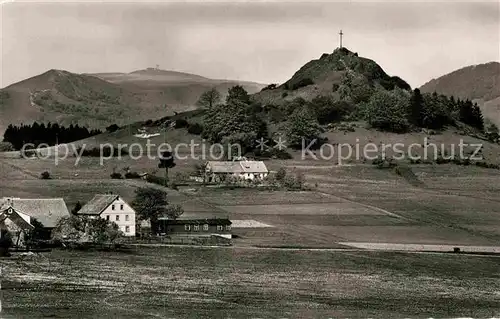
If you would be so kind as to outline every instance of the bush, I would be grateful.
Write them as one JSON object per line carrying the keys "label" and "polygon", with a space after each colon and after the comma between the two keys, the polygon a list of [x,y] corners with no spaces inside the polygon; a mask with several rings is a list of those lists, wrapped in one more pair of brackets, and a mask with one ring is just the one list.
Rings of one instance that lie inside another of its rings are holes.
{"label": "bush", "polygon": [[8,142],[0,142],[0,152],[5,152],[14,151],[15,149],[12,143]]}
{"label": "bush", "polygon": [[191,123],[193,124],[189,124],[187,131],[191,134],[198,135],[202,134],[203,130],[203,126],[201,124],[197,123]]}
{"label": "bush", "polygon": [[176,129],[180,128],[184,128],[188,127],[189,124],[188,124],[187,120],[183,119],[177,119],[176,121],[175,119],[175,124],[174,124]]}
{"label": "bush", "polygon": [[128,179],[139,179],[141,176],[136,172],[126,172],[124,175],[125,178]]}
{"label": "bush", "polygon": [[47,171],[45,171],[41,173],[40,178],[46,180],[51,179],[51,176],[49,172]]}
{"label": "bush", "polygon": [[111,175],[110,173],[110,177],[113,179],[122,179],[122,175],[121,174],[117,172],[113,172]]}
{"label": "bush", "polygon": [[111,125],[107,127],[106,126],[106,131],[110,133],[112,133],[116,131],[120,128],[117,124],[113,124]]}
{"label": "bush", "polygon": [[303,87],[314,84],[314,81],[310,78],[303,78],[296,83],[291,86],[291,90],[296,90],[302,87]]}
{"label": "bush", "polygon": [[263,88],[261,91],[272,90],[276,89],[277,85],[278,84],[272,83],[274,84],[270,84]]}
{"label": "bush", "polygon": [[146,180],[148,182],[163,186],[167,186],[168,185],[167,180],[166,178],[153,175],[147,175]]}
{"label": "bush", "polygon": [[[102,148],[102,156],[106,157],[115,156],[113,157],[119,156],[123,156],[128,155],[128,150],[127,152],[126,147],[122,147],[121,149],[116,148],[118,147],[110,146],[106,146]],[[101,149],[97,147],[95,147],[91,149],[86,149],[78,148],[76,153],[80,154],[85,157],[101,157]]]}
{"label": "bush", "polygon": [[9,249],[13,246],[13,242],[11,236],[9,232],[2,232],[2,236],[0,238],[0,257],[8,257],[10,256]]}
{"label": "bush", "polygon": [[287,97],[288,96],[288,92],[283,92],[281,96],[283,98]]}

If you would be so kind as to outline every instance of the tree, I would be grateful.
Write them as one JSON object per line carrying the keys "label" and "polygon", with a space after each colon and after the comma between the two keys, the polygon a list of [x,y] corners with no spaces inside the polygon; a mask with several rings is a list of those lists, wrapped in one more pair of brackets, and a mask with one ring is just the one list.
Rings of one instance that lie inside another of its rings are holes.
{"label": "tree", "polygon": [[97,218],[93,219],[86,219],[87,227],[87,231],[90,236],[92,242],[98,244],[108,243],[112,243],[122,235],[117,224],[113,222],[108,221],[102,218]]}
{"label": "tree", "polygon": [[45,171],[41,173],[40,178],[46,180],[51,179],[50,173],[47,171]]}
{"label": "tree", "polygon": [[102,218],[91,218],[84,216],[79,216],[71,215],[73,216],[64,217],[59,220],[52,232],[53,239],[64,241],[69,241],[82,243],[89,242],[97,244],[112,243],[122,236],[122,234],[117,225],[113,222],[108,221]]}
{"label": "tree", "polygon": [[151,224],[151,229],[153,234],[158,233],[158,218],[161,216],[166,216],[173,219],[178,218],[183,212],[182,208],[178,205],[168,206],[167,193],[161,190],[153,188],[138,188],[135,193],[135,198],[131,204],[138,214],[138,220],[149,220]]}
{"label": "tree", "polygon": [[169,151],[165,151],[160,158],[160,163],[158,164],[158,168],[164,168],[165,170],[165,181],[166,185],[164,186],[168,186],[168,170],[176,166],[172,152]]}
{"label": "tree", "polygon": [[309,103],[311,107],[315,111],[317,119],[320,124],[326,124],[341,120],[353,110],[352,106],[348,102],[344,101],[333,101],[332,97],[326,96],[317,96]]}
{"label": "tree", "polygon": [[228,104],[232,102],[233,101],[238,101],[246,104],[250,104],[250,96],[249,96],[247,91],[241,86],[237,85],[232,87],[228,90],[228,94],[226,98],[226,103]]}
{"label": "tree", "polygon": [[306,146],[315,140],[316,140],[315,146],[321,141],[320,135],[323,131],[317,120],[312,113],[303,107],[294,111],[285,125],[284,129],[286,137],[287,144],[294,148],[300,149],[302,146],[303,140]]}
{"label": "tree", "polygon": [[214,88],[213,88],[201,94],[197,102],[197,105],[204,108],[211,108],[219,103],[221,99],[221,94]]}
{"label": "tree", "polygon": [[236,144],[240,145],[243,152],[247,149],[251,149],[257,139],[267,137],[267,126],[261,117],[261,115],[256,113],[254,108],[252,108],[247,104],[233,97],[226,105],[219,105],[208,110],[207,111],[204,118],[204,125],[203,138],[213,143]]}
{"label": "tree", "polygon": [[413,92],[410,101],[410,109],[408,113],[409,115],[409,119],[410,123],[418,127],[422,126],[422,122],[421,115],[422,117],[423,99],[420,91],[417,87]]}
{"label": "tree", "polygon": [[366,114],[367,120],[372,127],[382,130],[399,133],[403,133],[407,131],[409,127],[408,117],[409,101],[409,97],[407,92],[400,89],[396,89],[392,91],[386,91],[380,90],[373,95],[367,105],[367,110]]}
{"label": "tree", "polygon": [[75,205],[71,211],[71,215],[76,215],[78,211],[82,208],[82,203],[81,205],[80,201],[77,201]]}

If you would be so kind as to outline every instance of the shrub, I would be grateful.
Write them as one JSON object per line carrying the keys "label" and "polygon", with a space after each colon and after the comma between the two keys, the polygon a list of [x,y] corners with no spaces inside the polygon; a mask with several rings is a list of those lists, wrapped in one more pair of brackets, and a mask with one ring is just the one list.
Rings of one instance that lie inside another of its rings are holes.
{"label": "shrub", "polygon": [[153,120],[152,119],[148,119],[148,120],[144,122],[144,125],[149,126],[153,124]]}
{"label": "shrub", "polygon": [[203,130],[203,126],[201,124],[197,123],[190,123],[187,130],[190,134],[198,135],[202,134]]}
{"label": "shrub", "polygon": [[111,125],[107,127],[106,126],[106,131],[110,133],[117,131],[120,127],[116,124],[113,124]]}
{"label": "shrub", "polygon": [[187,120],[183,119],[178,119],[176,120],[175,121],[175,127],[176,129],[180,128],[184,128],[188,127],[189,124],[188,124]]}
{"label": "shrub", "polygon": [[110,173],[110,177],[113,179],[122,179],[122,175],[121,174],[117,172],[113,172],[111,175]]}
{"label": "shrub", "polygon": [[15,149],[12,143],[8,142],[0,142],[0,152],[5,152],[14,151]]}
{"label": "shrub", "polygon": [[287,97],[288,96],[288,92],[283,92],[281,96],[283,98]]}
{"label": "shrub", "polygon": [[303,87],[314,84],[314,81],[310,78],[304,78],[300,80],[299,81],[292,85],[291,90],[296,90],[302,87]]}
{"label": "shrub", "polygon": [[276,174],[275,179],[280,182],[283,181],[287,174],[286,169],[282,167],[282,168],[279,169]]}
{"label": "shrub", "polygon": [[340,85],[339,87],[339,84],[335,83],[332,85],[332,91],[335,92],[339,89]]}
{"label": "shrub", "polygon": [[139,179],[141,176],[136,172],[126,172],[124,175],[125,178],[128,179]]}
{"label": "shrub", "polygon": [[270,84],[263,88],[261,91],[272,90],[276,89],[277,85],[278,84],[272,83],[274,84]]}
{"label": "shrub", "polygon": [[148,182],[163,186],[167,186],[168,185],[168,181],[166,178],[157,176],[155,175],[147,175],[146,180]]}
{"label": "shrub", "polygon": [[[106,157],[115,156],[121,156],[128,155],[128,150],[127,152],[126,147],[122,147],[121,149],[116,148],[118,147],[110,146],[106,146],[102,148],[102,156]],[[101,149],[97,147],[95,147],[90,149],[86,149],[78,148],[76,153],[80,154],[85,157],[100,157],[101,155]]]}
{"label": "shrub", "polygon": [[10,256],[10,254],[8,250],[12,247],[13,243],[11,235],[9,232],[3,232],[3,230],[0,239],[0,257],[6,257]]}
{"label": "shrub", "polygon": [[45,171],[41,173],[40,178],[46,180],[51,179],[51,176],[49,172],[47,171]]}

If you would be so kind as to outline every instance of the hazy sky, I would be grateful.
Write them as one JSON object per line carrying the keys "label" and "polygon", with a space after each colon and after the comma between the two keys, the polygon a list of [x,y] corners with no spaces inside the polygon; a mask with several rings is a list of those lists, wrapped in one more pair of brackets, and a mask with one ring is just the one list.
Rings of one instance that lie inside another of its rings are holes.
{"label": "hazy sky", "polygon": [[392,2],[240,2],[128,3],[6,3],[1,6],[1,87],[52,69],[62,69],[77,73],[94,72],[128,72],[160,64],[161,69],[184,71],[209,77],[256,81],[265,83],[284,82],[305,63],[335,49],[338,45],[338,30],[344,30],[344,46],[378,62],[389,74],[401,76],[414,87],[419,86],[431,79],[467,65],[500,60],[500,14],[499,1],[487,2]]}

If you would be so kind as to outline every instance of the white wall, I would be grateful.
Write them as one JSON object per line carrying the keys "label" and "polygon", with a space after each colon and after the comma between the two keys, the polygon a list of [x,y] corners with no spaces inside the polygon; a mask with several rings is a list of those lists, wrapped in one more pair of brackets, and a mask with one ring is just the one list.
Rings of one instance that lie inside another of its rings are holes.
{"label": "white wall", "polygon": [[[104,219],[108,219],[113,222],[117,224],[125,236],[135,236],[136,232],[135,225],[136,218],[136,214],[134,210],[120,197],[110,205],[101,213],[100,217]],[[126,230],[128,225],[128,231]],[[118,215],[118,220],[116,219]],[[126,219],[128,215],[128,220]]]}

